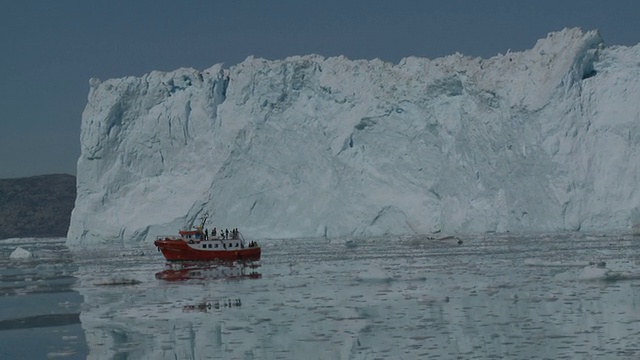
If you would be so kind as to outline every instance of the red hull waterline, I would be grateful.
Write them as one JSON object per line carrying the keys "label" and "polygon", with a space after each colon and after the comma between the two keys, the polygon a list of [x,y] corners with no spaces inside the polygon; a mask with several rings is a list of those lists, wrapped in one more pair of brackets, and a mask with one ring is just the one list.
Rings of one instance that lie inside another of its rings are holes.
{"label": "red hull waterline", "polygon": [[203,261],[222,260],[226,261],[245,260],[259,260],[261,255],[261,248],[257,246],[235,248],[235,244],[238,240],[211,240],[195,242],[191,244],[181,239],[164,238],[155,240],[154,244],[162,253],[165,258],[170,261]]}

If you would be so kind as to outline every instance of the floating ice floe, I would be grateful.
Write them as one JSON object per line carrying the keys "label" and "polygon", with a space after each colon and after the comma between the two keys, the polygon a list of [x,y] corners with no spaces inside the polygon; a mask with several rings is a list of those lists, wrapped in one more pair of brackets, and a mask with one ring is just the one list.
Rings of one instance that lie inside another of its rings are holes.
{"label": "floating ice floe", "polygon": [[32,253],[25,249],[21,247],[18,247],[11,253],[10,258],[13,259],[24,259],[33,258],[34,256]]}
{"label": "floating ice floe", "polygon": [[570,271],[556,275],[555,278],[559,280],[601,281],[610,282],[614,281],[631,280],[640,280],[640,269],[635,263],[625,260],[607,260],[609,261],[590,262],[588,266],[583,267],[579,272]]}
{"label": "floating ice floe", "polygon": [[611,269],[603,267],[596,267],[593,266],[584,268],[580,278],[582,280],[605,281],[640,280],[640,272],[637,268],[635,269]]}

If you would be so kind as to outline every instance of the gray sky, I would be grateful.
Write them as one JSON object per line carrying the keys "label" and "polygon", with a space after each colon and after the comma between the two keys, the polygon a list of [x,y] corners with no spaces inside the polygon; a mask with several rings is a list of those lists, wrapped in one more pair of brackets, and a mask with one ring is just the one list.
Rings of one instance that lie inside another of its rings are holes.
{"label": "gray sky", "polygon": [[640,1],[632,0],[481,0],[352,1],[346,0],[298,1],[286,0],[211,1],[119,0],[104,1],[86,0],[43,1],[4,1],[0,7],[0,67],[3,71],[0,84],[0,178],[5,178],[57,173],[75,174],[80,151],[79,140],[81,115],[87,100],[89,78],[95,77],[103,79],[142,75],[155,70],[171,71],[181,67],[191,67],[202,70],[220,62],[230,67],[250,55],[272,59],[313,53],[328,56],[344,55],[351,59],[380,59],[396,63],[405,56],[436,58],[457,52],[487,58],[500,53],[529,49],[548,33],[568,27],[580,27],[584,30],[599,29],[607,45],[634,45],[640,42]]}

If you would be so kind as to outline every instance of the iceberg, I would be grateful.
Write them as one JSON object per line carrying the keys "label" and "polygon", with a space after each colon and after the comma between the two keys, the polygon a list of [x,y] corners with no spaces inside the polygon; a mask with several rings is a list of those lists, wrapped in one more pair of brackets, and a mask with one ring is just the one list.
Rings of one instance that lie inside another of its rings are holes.
{"label": "iceberg", "polygon": [[17,247],[10,255],[10,259],[16,260],[19,259],[27,259],[35,257],[32,253],[25,249],[21,247]]}
{"label": "iceberg", "polygon": [[409,57],[394,65],[380,60],[351,60],[344,57],[298,56],[272,61],[251,57],[228,69],[219,63],[203,71],[188,68],[102,81],[91,78],[88,100],[81,122],[81,154],[77,164],[77,196],[67,237],[67,245],[136,244],[193,224],[205,211],[211,214],[213,228],[239,228],[246,238],[288,238],[504,232],[521,232],[638,230],[640,224],[640,108],[640,46],[605,46],[599,32],[574,28],[550,33],[530,50],[500,54],[486,60],[457,54],[437,59]]}

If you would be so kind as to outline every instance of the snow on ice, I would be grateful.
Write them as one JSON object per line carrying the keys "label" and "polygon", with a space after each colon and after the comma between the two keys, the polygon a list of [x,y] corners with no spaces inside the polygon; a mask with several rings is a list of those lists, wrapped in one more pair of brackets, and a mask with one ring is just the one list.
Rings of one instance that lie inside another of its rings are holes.
{"label": "snow on ice", "polygon": [[219,64],[203,71],[185,69],[103,81],[91,79],[88,103],[83,114],[77,176],[78,192],[67,241],[70,245],[120,242],[124,244],[146,241],[158,235],[173,234],[208,210],[217,228],[239,227],[247,238],[337,237],[392,234],[399,235],[466,232],[593,231],[640,229],[640,101],[640,47],[605,46],[598,32],[566,29],[539,40],[531,50],[481,59],[457,54],[437,59],[409,57],[394,65],[378,60],[350,60],[344,57],[298,56],[272,61],[250,57],[229,69]]}

